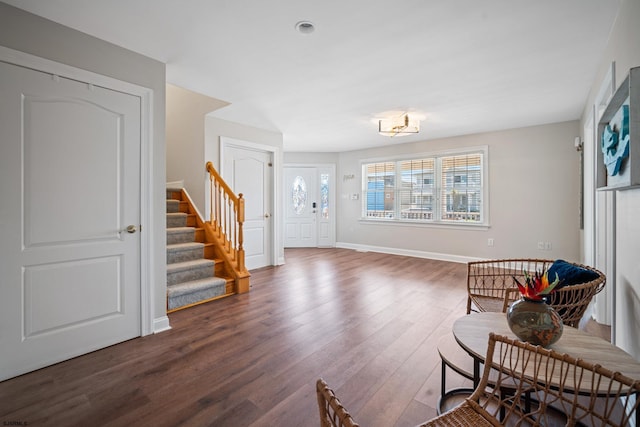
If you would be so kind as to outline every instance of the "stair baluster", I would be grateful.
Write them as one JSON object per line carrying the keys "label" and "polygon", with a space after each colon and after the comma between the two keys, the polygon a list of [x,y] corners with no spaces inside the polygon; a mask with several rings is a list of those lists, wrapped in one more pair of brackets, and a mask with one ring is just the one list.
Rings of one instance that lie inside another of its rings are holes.
{"label": "stair baluster", "polygon": [[245,218],[245,202],[242,193],[236,196],[235,194],[214,168],[212,162],[207,162],[206,169],[209,173],[210,183],[210,215],[208,223],[220,239],[224,242],[224,246],[229,256],[239,271],[246,272],[245,261],[245,253],[243,247],[243,225]]}

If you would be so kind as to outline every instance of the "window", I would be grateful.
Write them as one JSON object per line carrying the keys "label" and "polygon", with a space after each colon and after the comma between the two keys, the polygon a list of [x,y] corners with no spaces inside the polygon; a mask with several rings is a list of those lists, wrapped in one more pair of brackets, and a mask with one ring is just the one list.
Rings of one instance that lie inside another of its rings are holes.
{"label": "window", "polygon": [[301,215],[304,211],[306,206],[307,196],[307,189],[306,182],[302,176],[296,176],[294,179],[291,190],[291,198],[292,202],[293,210],[297,215]]}
{"label": "window", "polygon": [[486,224],[485,179],[486,148],[471,151],[428,156],[414,159],[368,163],[363,163],[363,219],[378,219],[425,222],[429,223]]}
{"label": "window", "polygon": [[321,194],[320,201],[321,215],[323,219],[329,219],[329,174],[324,174],[324,173],[320,175],[320,190]]}

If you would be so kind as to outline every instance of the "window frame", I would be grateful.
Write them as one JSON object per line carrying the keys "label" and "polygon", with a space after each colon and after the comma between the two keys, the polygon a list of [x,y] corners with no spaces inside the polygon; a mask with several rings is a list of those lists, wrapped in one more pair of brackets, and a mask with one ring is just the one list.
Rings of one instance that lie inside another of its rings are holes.
{"label": "window frame", "polygon": [[[389,157],[364,159],[360,160],[361,180],[361,195],[360,222],[364,224],[371,223],[378,223],[420,226],[434,226],[444,228],[479,228],[489,228],[489,153],[488,146],[479,146],[456,149],[418,153],[409,155],[400,155]],[[442,158],[470,155],[480,154],[481,158],[480,179],[480,221],[475,222],[460,220],[452,220],[442,219],[442,207],[446,202],[442,196],[444,188],[442,166]],[[433,159],[433,188],[432,195],[435,200],[431,210],[434,214],[432,219],[408,219],[402,218],[401,202],[402,180],[402,172],[401,163],[427,159]],[[367,165],[375,163],[394,163],[394,189],[393,218],[377,217],[367,217],[368,182]]]}

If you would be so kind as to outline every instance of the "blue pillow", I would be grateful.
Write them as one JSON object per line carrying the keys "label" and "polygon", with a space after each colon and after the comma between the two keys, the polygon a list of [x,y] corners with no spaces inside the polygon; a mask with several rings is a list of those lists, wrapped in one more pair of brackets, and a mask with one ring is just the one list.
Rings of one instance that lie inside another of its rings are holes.
{"label": "blue pillow", "polygon": [[555,261],[548,269],[548,277],[550,282],[554,282],[557,273],[560,282],[556,287],[556,289],[566,286],[581,284],[589,282],[598,278],[599,276],[596,272],[580,267],[560,259]]}

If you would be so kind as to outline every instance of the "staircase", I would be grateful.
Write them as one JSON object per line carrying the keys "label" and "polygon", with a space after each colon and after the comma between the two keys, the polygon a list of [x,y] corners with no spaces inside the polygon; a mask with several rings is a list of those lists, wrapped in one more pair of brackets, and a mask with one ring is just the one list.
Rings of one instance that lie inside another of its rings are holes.
{"label": "staircase", "polygon": [[167,313],[220,298],[234,293],[234,279],[230,277],[225,277],[224,261],[215,259],[214,243],[205,243],[205,233],[203,227],[198,227],[198,216],[185,191],[181,189],[167,189]]}

